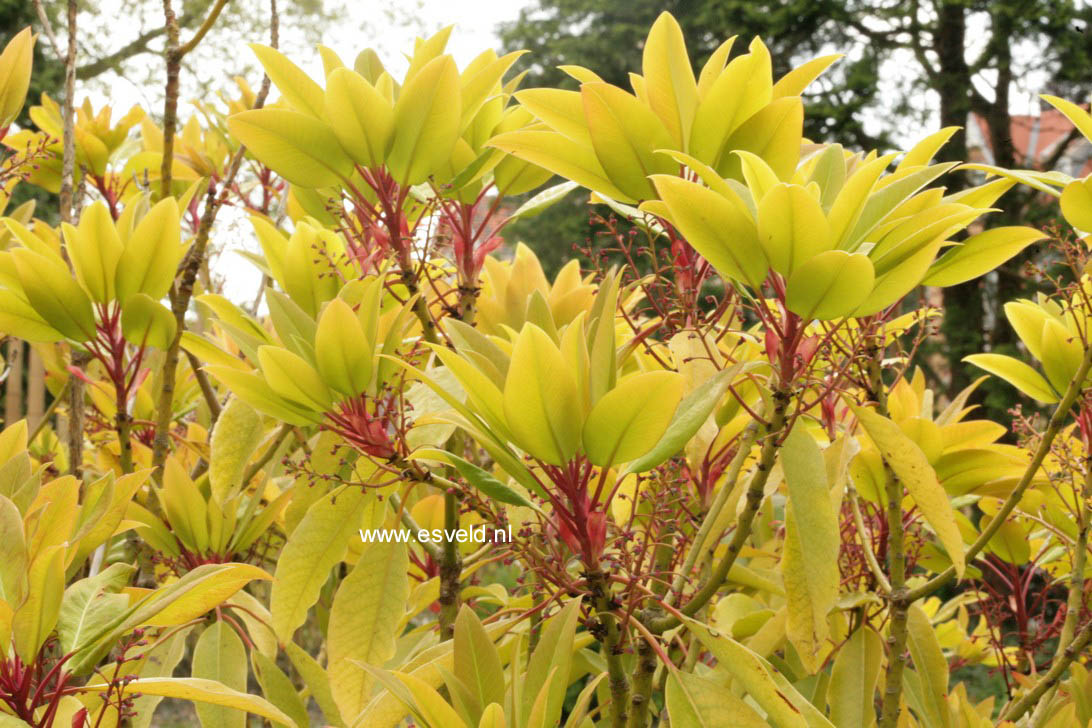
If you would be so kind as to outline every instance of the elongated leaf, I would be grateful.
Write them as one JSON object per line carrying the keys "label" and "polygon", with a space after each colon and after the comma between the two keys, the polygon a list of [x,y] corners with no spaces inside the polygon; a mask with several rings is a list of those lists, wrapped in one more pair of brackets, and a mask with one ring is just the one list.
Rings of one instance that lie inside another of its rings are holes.
{"label": "elongated leaf", "polygon": [[311,188],[328,187],[336,185],[351,172],[352,164],[329,127],[312,117],[298,112],[281,109],[268,108],[240,112],[228,118],[228,128],[259,160],[293,184]]}
{"label": "elongated leaf", "polygon": [[823,455],[815,440],[798,424],[785,440],[780,455],[788,491],[788,502],[786,508],[786,537],[781,569],[787,600],[787,633],[805,667],[813,674],[820,668],[829,633],[827,617],[837,598],[841,578],[837,563],[829,556],[840,548],[839,520],[831,502]]}
{"label": "elongated leaf", "polygon": [[[155,695],[227,707],[245,711],[267,718],[275,723],[292,728],[292,719],[263,698],[234,690],[214,681],[196,678],[153,677],[155,678],[139,678],[126,683],[122,692],[129,694]],[[89,684],[78,689],[83,692],[100,693],[115,689],[114,684]]]}
{"label": "elongated leaf", "polygon": [[[245,648],[240,638],[226,622],[219,619],[207,627],[198,639],[193,653],[192,672],[193,677],[218,683],[234,691],[245,692],[248,672]],[[199,703],[195,708],[203,728],[244,728],[247,715],[242,710],[220,705]]]}
{"label": "elongated leaf", "polygon": [[666,690],[666,704],[673,728],[718,728],[722,726],[739,726],[743,728],[768,728],[768,724],[749,706],[729,690],[715,681],[692,674],[672,669],[669,675]]}
{"label": "elongated leaf", "polygon": [[480,706],[487,706],[492,703],[504,703],[505,678],[499,653],[472,609],[464,604],[461,608],[455,622],[454,641],[455,672],[470,689]]}
{"label": "elongated leaf", "polygon": [[209,472],[209,479],[212,496],[219,502],[223,503],[245,485],[242,479],[248,460],[261,441],[263,433],[261,417],[250,405],[238,398],[233,398],[222,411],[211,434]]}
{"label": "elongated leaf", "polygon": [[409,80],[401,91],[394,108],[394,140],[386,163],[397,181],[405,185],[414,185],[423,182],[449,160],[459,133],[461,100],[457,68],[451,56],[440,56],[428,62]]}
{"label": "elongated leaf", "polygon": [[524,327],[515,343],[504,389],[504,414],[517,446],[549,464],[560,465],[566,463],[577,450],[585,414],[581,409],[579,393],[573,373],[549,335],[538,326],[528,323]]}
{"label": "elongated leaf", "polygon": [[536,505],[521,494],[496,478],[489,472],[452,453],[440,450],[430,449],[422,449],[414,452],[412,459],[436,459],[450,464],[458,470],[459,474],[485,495],[494,500],[512,505],[538,509]]}
{"label": "elongated leaf", "polygon": [[255,676],[267,700],[291,717],[296,728],[307,728],[310,724],[310,718],[303,700],[290,679],[277,665],[273,660],[256,650],[250,654]]}
{"label": "elongated leaf", "polygon": [[380,666],[395,654],[397,631],[409,596],[408,553],[406,543],[376,543],[365,545],[355,566],[337,590],[330,613],[327,644],[328,654],[328,671],[332,695],[342,715],[357,715],[371,698],[373,679],[352,661],[358,661]]}
{"label": "elongated leaf", "polygon": [[881,637],[867,625],[855,631],[838,652],[833,665],[829,690],[830,718],[840,728],[870,728],[876,723],[875,694],[883,657],[883,647]]}
{"label": "elongated leaf", "polygon": [[904,434],[897,424],[869,409],[850,405],[862,426],[878,448],[882,457],[908,492],[945,549],[955,568],[957,574],[961,579],[965,568],[965,560],[963,540],[956,523],[954,510],[933,469],[919,446]]}
{"label": "elongated leaf", "polygon": [[648,453],[633,461],[623,470],[620,477],[633,473],[645,472],[663,463],[680,451],[701,427],[719,403],[724,394],[737,376],[753,367],[748,363],[740,363],[720,371],[683,398],[676,409],[671,421],[658,442]]}
{"label": "elongated leaf", "polygon": [[777,684],[759,656],[740,643],[723,634],[716,633],[696,620],[686,619],[688,627],[717,659],[719,664],[731,673],[748,694],[766,713],[769,720],[779,728],[808,728],[807,721]]}
{"label": "elongated leaf", "polygon": [[328,494],[311,506],[301,522],[290,535],[282,551],[275,571],[270,606],[274,631],[282,643],[290,641],[292,634],[306,619],[308,610],[315,603],[331,569],[344,558],[350,539],[356,537],[366,502],[365,495],[357,487],[343,486]]}
{"label": "elongated leaf", "polygon": [[971,236],[961,244],[945,253],[930,267],[927,277],[922,281],[922,285],[943,286],[956,285],[975,278],[996,268],[1031,244],[1045,237],[1042,232],[1033,228],[1015,227],[993,228]]}
{"label": "elongated leaf", "polygon": [[950,716],[947,699],[949,678],[949,668],[940,646],[933,626],[929,618],[919,605],[914,604],[909,607],[907,627],[909,633],[907,641],[916,671],[921,678],[925,705],[932,718],[931,725],[946,728],[950,725]]}
{"label": "elongated leaf", "polygon": [[629,462],[648,453],[658,442],[668,427],[682,397],[684,381],[682,376],[673,372],[660,371],[637,373],[622,379],[595,404],[584,423],[583,444],[585,452],[592,463],[604,467]]}
{"label": "elongated leaf", "polygon": [[873,288],[875,275],[872,263],[867,256],[860,254],[851,254],[838,250],[828,250],[813,257],[799,266],[786,283],[786,306],[807,321],[814,319],[827,320],[843,317],[851,314],[867,299]]}
{"label": "elongated leaf", "polygon": [[964,361],[979,367],[1005,380],[1033,399],[1048,404],[1056,403],[1061,398],[1041,374],[1024,362],[1009,356],[997,354],[976,354],[965,357]]}

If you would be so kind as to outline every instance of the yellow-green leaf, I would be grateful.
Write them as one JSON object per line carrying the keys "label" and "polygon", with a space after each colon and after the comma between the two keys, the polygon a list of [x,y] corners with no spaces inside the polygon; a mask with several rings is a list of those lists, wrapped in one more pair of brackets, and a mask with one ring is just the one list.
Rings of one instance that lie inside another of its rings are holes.
{"label": "yellow-green leaf", "polygon": [[340,143],[352,159],[364,167],[375,167],[384,163],[391,144],[394,130],[394,106],[358,73],[346,68],[338,68],[327,77],[324,116]]}
{"label": "yellow-green leaf", "polygon": [[949,250],[930,267],[926,278],[922,280],[922,285],[939,286],[956,285],[978,277],[996,268],[1017,254],[1029,245],[1046,237],[1041,231],[1028,227],[1010,226],[990,229],[971,236],[956,247]]}
{"label": "yellow-green leaf", "polygon": [[676,148],[684,150],[689,142],[691,130],[698,105],[698,89],[687,51],[681,27],[672,15],[665,11],[657,19],[650,30],[643,51],[643,62],[642,69],[651,108],[662,121],[675,143]]}
{"label": "yellow-green leaf", "polygon": [[815,256],[834,247],[830,227],[819,201],[804,188],[798,185],[776,184],[759,202],[757,219],[758,235],[773,268],[783,275],[790,276],[795,270]]}
{"label": "yellow-green leaf", "polygon": [[[241,639],[224,620],[216,620],[203,631],[197,641],[192,658],[192,677],[200,679],[209,680],[241,693],[246,691],[248,669],[245,649]],[[239,709],[213,704],[198,703],[195,707],[199,719],[203,728],[244,728],[246,721],[246,713]]]}
{"label": "yellow-green leaf", "polygon": [[740,281],[754,288],[758,288],[766,276],[768,264],[758,240],[757,230],[741,199],[731,199],[700,185],[675,176],[657,175],[652,178],[660,198],[666,204],[671,215],[671,221],[692,246],[724,277]]}
{"label": "yellow-green leaf", "polygon": [[28,91],[31,76],[35,38],[29,25],[16,34],[8,43],[0,56],[0,129],[8,127],[15,119],[21,110]]}
{"label": "yellow-green leaf", "polygon": [[814,319],[828,320],[850,315],[866,300],[872,290],[875,279],[873,265],[866,255],[858,254],[849,254],[844,251],[828,250],[813,257],[798,267],[786,283],[786,306],[806,321]]}
{"label": "yellow-green leaf", "polygon": [[671,669],[666,686],[666,705],[673,728],[719,728],[723,726],[738,726],[742,728],[768,728],[768,724],[745,702],[719,682],[693,674]]}
{"label": "yellow-green leaf", "polygon": [[434,58],[422,67],[403,87],[394,108],[394,140],[386,163],[396,180],[405,185],[420,184],[440,168],[450,157],[459,133],[461,101],[458,73],[454,60],[449,56],[445,55]]}
{"label": "yellow-green leaf", "polygon": [[958,577],[962,578],[965,567],[965,560],[963,540],[957,525],[954,510],[932,467],[919,446],[904,434],[897,424],[872,410],[850,404],[851,408],[891,469],[900,482],[907,490],[927,522],[937,535],[953,564]]}
{"label": "yellow-green leaf", "polygon": [[579,445],[585,414],[581,409],[575,377],[558,348],[544,330],[529,322],[524,327],[514,345],[503,394],[505,418],[518,446],[540,460],[555,465],[564,464],[574,455]]}
{"label": "yellow-green leaf", "polygon": [[605,467],[631,461],[646,454],[656,445],[664,433],[682,397],[684,382],[681,374],[665,371],[634,373],[623,378],[596,403],[589,414],[583,428],[583,444],[585,452],[592,463]]}
{"label": "yellow-green leaf", "polygon": [[144,293],[154,300],[162,299],[170,288],[184,251],[180,238],[179,208],[176,199],[168,197],[158,203],[142,218],[126,241],[117,265],[116,276],[116,294],[119,301],[125,302],[135,293]]}
{"label": "yellow-green leaf", "polygon": [[827,616],[837,599],[840,581],[838,565],[830,555],[838,551],[840,543],[839,519],[831,502],[823,454],[814,440],[799,423],[784,441],[780,456],[788,492],[785,545],[780,566],[787,599],[787,634],[808,671],[815,674],[821,666],[829,635]]}
{"label": "yellow-green leaf", "polygon": [[263,433],[261,417],[251,406],[241,399],[233,397],[223,409],[212,431],[210,440],[209,473],[210,493],[218,502],[223,503],[245,486],[242,480],[248,460],[261,441]]}
{"label": "yellow-green leaf", "polygon": [[26,298],[37,314],[53,329],[76,341],[91,340],[95,335],[95,321],[90,299],[61,261],[24,248],[16,248],[11,254]]}
{"label": "yellow-green leaf", "polygon": [[301,69],[278,50],[264,44],[252,43],[248,45],[256,56],[267,74],[289,105],[299,112],[316,117],[320,116],[323,110],[324,95],[322,88]]}
{"label": "yellow-green leaf", "polygon": [[857,629],[841,647],[834,661],[828,695],[831,720],[840,728],[870,728],[876,723],[875,694],[883,657],[883,645],[880,636],[871,628],[866,625]]}
{"label": "yellow-green leaf", "polygon": [[372,378],[374,351],[374,343],[369,341],[357,315],[347,303],[338,297],[328,302],[320,317],[315,336],[315,356],[318,370],[327,384],[336,391],[348,397],[354,397],[366,390]]}
{"label": "yellow-green leaf", "polygon": [[317,601],[321,588],[328,578],[330,570],[343,559],[348,549],[350,539],[356,537],[367,498],[360,488],[353,486],[342,486],[323,497],[310,507],[302,520],[289,536],[277,562],[270,601],[273,628],[282,643],[290,641],[293,632],[306,620],[308,610]]}
{"label": "yellow-green leaf", "polygon": [[[154,678],[140,678],[125,683],[124,692],[130,694],[152,695],[204,703],[243,710],[269,719],[280,725],[291,726],[293,721],[281,711],[261,697],[234,690],[215,681],[195,678],[152,677]],[[79,691],[100,693],[115,689],[116,685],[108,683],[82,685]]]}
{"label": "yellow-green leaf", "polygon": [[371,676],[351,661],[359,661],[380,667],[395,654],[396,640],[410,590],[408,573],[409,563],[407,546],[403,543],[370,543],[365,545],[356,564],[337,590],[330,613],[327,637],[328,671],[332,695],[342,715],[356,716],[370,701],[374,681]]}
{"label": "yellow-green leaf", "polygon": [[297,354],[276,346],[264,345],[258,348],[258,356],[262,371],[267,383],[278,395],[299,405],[320,412],[326,412],[332,405],[332,395],[319,374],[310,364]]}
{"label": "yellow-green leaf", "polygon": [[171,311],[145,293],[135,293],[128,298],[122,308],[122,331],[126,340],[137,347],[150,346],[165,351],[173,342],[177,328],[176,319]]}
{"label": "yellow-green leaf", "polygon": [[240,112],[228,118],[228,127],[232,135],[241,141],[257,159],[295,185],[313,188],[335,186],[352,172],[352,162],[343,150],[337,138],[327,125],[308,115],[284,109],[268,108]]}

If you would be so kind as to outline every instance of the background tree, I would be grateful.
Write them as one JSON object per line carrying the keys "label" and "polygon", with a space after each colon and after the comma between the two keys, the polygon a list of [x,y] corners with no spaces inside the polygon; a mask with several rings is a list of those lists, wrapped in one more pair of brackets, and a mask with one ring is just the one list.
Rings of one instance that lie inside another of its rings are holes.
{"label": "background tree", "polygon": [[[1012,142],[1012,106],[1017,94],[1057,93],[1067,98],[1087,98],[1092,45],[1088,30],[1092,9],[1072,0],[880,0],[775,0],[759,3],[742,0],[678,0],[666,3],[649,0],[541,0],[499,30],[506,48],[529,48],[534,62],[525,86],[552,84],[573,87],[577,84],[555,67],[562,64],[586,65],[612,83],[629,86],[625,74],[640,67],[643,30],[665,7],[678,18],[693,57],[701,64],[722,37],[740,36],[733,53],[743,52],[751,36],[760,35],[770,47],[777,75],[805,59],[837,49],[847,54],[809,90],[805,134],[818,141],[837,139],[862,149],[889,147],[894,140],[905,143],[936,126],[966,126],[971,111],[984,119],[989,130],[986,140],[993,163],[1009,169],[1031,163]],[[931,379],[950,395],[968,385],[970,373],[955,364],[968,354],[986,349],[1011,353],[1016,344],[1003,322],[1002,303],[1028,293],[1029,279],[1018,274],[1033,250],[1001,268],[995,275],[949,289],[939,345],[924,349]],[[547,265],[555,267],[572,253],[559,239],[582,245],[593,237],[582,198],[575,195],[538,218],[513,224],[506,233],[510,240],[523,240],[537,250]],[[1058,216],[1055,206],[1046,207],[1031,190],[1011,191],[1006,214],[992,217],[989,224],[1005,225],[1019,219],[1045,223]],[[993,414],[1002,414],[1014,402],[1011,391],[989,383],[980,394]],[[941,152],[941,160],[968,160],[967,134],[958,133]],[[1039,163],[1050,170],[1080,136],[1076,130]],[[965,177],[954,176],[948,189],[967,183]]]}

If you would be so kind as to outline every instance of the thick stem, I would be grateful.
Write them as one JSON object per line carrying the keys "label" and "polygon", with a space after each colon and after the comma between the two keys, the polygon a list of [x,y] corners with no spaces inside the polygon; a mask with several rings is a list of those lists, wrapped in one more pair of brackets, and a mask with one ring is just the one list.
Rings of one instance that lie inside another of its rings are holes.
{"label": "thick stem", "polygon": [[[440,607],[439,619],[441,640],[453,639],[455,622],[459,609],[459,589],[462,570],[461,555],[458,548],[458,543],[452,538],[444,540],[439,569],[440,583],[439,603]],[[444,498],[445,530],[452,535],[459,525],[460,504],[456,493],[449,489]]]}
{"label": "thick stem", "polygon": [[[738,518],[735,530],[725,554],[713,569],[710,576],[686,604],[682,605],[679,611],[688,616],[694,615],[713,597],[723,584],[751,533],[752,527],[764,497],[765,486],[785,436],[788,423],[788,410],[791,394],[785,386],[779,386],[773,393],[774,406],[759,456],[759,461],[745,495],[745,505]],[[665,615],[648,625],[652,632],[661,633],[676,626],[680,623],[675,615]]]}
{"label": "thick stem", "polygon": [[123,474],[133,473],[132,444],[131,438],[132,418],[125,408],[124,398],[119,396],[117,404],[118,409],[115,418],[115,428],[119,443],[119,462]]}
{"label": "thick stem", "polygon": [[621,634],[617,619],[612,610],[609,582],[601,570],[588,571],[587,582],[591,592],[593,609],[601,627],[598,636],[608,668],[608,681],[612,700],[609,713],[611,728],[626,728],[629,685],[622,662]]}
{"label": "thick stem", "polygon": [[657,658],[654,649],[645,639],[638,640],[636,647],[637,659],[633,675],[633,689],[629,699],[630,709],[626,728],[646,728],[651,714],[651,699],[653,684],[653,680],[657,667]]}

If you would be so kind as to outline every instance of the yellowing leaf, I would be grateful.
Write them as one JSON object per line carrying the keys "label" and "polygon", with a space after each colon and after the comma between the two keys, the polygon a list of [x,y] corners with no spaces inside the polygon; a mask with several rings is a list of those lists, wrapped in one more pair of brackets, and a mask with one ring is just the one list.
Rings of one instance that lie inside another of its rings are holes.
{"label": "yellowing leaf", "polygon": [[503,394],[505,418],[518,446],[540,460],[555,465],[564,464],[574,455],[580,442],[581,428],[586,415],[581,410],[576,382],[571,369],[548,334],[536,325],[528,323],[524,327],[514,345]]}
{"label": "yellowing leaf", "polygon": [[779,728],[808,728],[808,722],[774,679],[761,658],[745,646],[725,635],[715,632],[696,620],[686,619],[685,624],[701,642],[717,659],[719,665],[730,673],[747,694],[766,712],[768,720]]}
{"label": "yellowing leaf", "polygon": [[139,607],[131,621],[133,626],[146,625],[165,627],[181,624],[204,614],[230,597],[251,581],[258,579],[268,580],[269,574],[256,566],[241,563],[206,564],[190,571],[181,579],[153,593],[153,597]]}
{"label": "yellowing leaf", "polygon": [[330,128],[315,118],[298,112],[281,109],[269,108],[239,112],[228,118],[228,127],[232,135],[241,141],[257,159],[295,185],[313,188],[334,186],[351,173],[352,165]]}
{"label": "yellowing leaf", "polygon": [[372,342],[368,341],[359,318],[349,305],[338,297],[328,303],[320,317],[315,336],[315,357],[319,372],[331,388],[348,397],[354,397],[366,390],[372,378],[374,351]]}
{"label": "yellowing leaf", "polygon": [[243,400],[233,397],[220,414],[211,434],[209,464],[209,479],[211,495],[222,504],[246,485],[242,480],[248,460],[261,441],[263,433],[261,416]]}
{"label": "yellowing leaf", "polygon": [[122,243],[105,203],[98,201],[83,211],[77,228],[66,223],[62,225],[68,255],[77,279],[95,302],[103,303],[115,298],[115,280],[116,270],[122,251]]}
{"label": "yellowing leaf", "polygon": [[828,320],[850,315],[866,300],[872,290],[875,279],[873,265],[866,255],[858,254],[849,254],[844,251],[828,250],[813,257],[798,267],[786,283],[786,306],[806,321],[814,319]]}
{"label": "yellowing leaf", "polygon": [[1061,209],[1065,218],[1072,226],[1085,233],[1092,232],[1092,177],[1073,181],[1064,188],[1060,200]]}
{"label": "yellowing leaf", "polygon": [[653,151],[671,146],[671,140],[662,122],[648,107],[634,96],[615,86],[604,83],[586,83],[581,86],[581,96],[593,148],[610,181],[635,201],[649,199],[655,195],[647,176],[657,173],[671,174],[674,170],[674,163]]}
{"label": "yellowing leaf", "polygon": [[60,260],[48,257],[25,248],[18,248],[11,252],[27,300],[37,313],[50,326],[74,341],[86,341],[95,337],[95,321],[90,299]]}
{"label": "yellowing leaf", "polygon": [[950,724],[950,712],[947,699],[949,679],[949,667],[936,636],[936,632],[927,615],[917,603],[909,607],[907,624],[908,636],[907,642],[915,668],[921,679],[926,711],[932,720],[931,725],[935,725],[939,728],[947,728]]}
{"label": "yellowing leaf", "polygon": [[30,565],[27,574],[27,597],[16,609],[12,621],[11,630],[16,653],[24,663],[33,663],[39,650],[54,628],[59,616],[65,581],[64,571],[65,549],[63,545],[53,545],[41,551]]}
{"label": "yellowing leaf", "polygon": [[[215,681],[197,678],[150,677],[152,678],[140,678],[125,683],[124,692],[173,698],[228,707],[246,711],[269,719],[284,726],[291,726],[293,720],[263,698],[234,690]],[[79,691],[99,693],[115,689],[115,684],[90,684],[80,687]]]}
{"label": "yellowing leaf", "polygon": [[308,611],[318,598],[320,590],[329,577],[329,571],[344,558],[351,538],[356,538],[367,499],[359,487],[343,486],[320,499],[309,508],[303,519],[289,536],[277,562],[270,602],[273,628],[282,643],[290,641],[292,634],[306,619]]}
{"label": "yellowing leaf", "polygon": [[632,374],[622,379],[595,404],[583,426],[583,443],[585,452],[592,463],[604,467],[629,462],[648,453],[663,435],[682,397],[684,381],[681,376],[673,372],[659,371]]}
{"label": "yellowing leaf", "polygon": [[177,324],[173,312],[143,292],[129,296],[122,309],[122,329],[125,339],[136,347],[151,346],[165,351],[174,340]]}
{"label": "yellowing leaf", "polygon": [[248,45],[258,58],[270,80],[274,83],[284,98],[296,111],[316,117],[320,116],[323,110],[324,95],[320,86],[301,69],[278,50],[262,44],[252,43]]}
{"label": "yellowing leaf", "polygon": [[838,595],[840,575],[837,563],[830,556],[840,548],[839,520],[831,501],[823,455],[814,439],[798,424],[784,441],[780,455],[788,492],[785,545],[780,567],[787,598],[787,634],[808,671],[815,674],[821,666],[829,634],[827,614],[833,607]]}
{"label": "yellowing leaf", "polygon": [[408,572],[409,562],[406,543],[368,543],[363,549],[356,564],[337,590],[330,613],[327,637],[328,671],[332,695],[342,715],[355,716],[366,706],[372,696],[373,677],[351,661],[359,661],[380,667],[395,654],[398,631],[410,592]]}
{"label": "yellowing leaf", "polygon": [[258,356],[263,375],[271,388],[280,396],[301,406],[320,412],[326,412],[332,405],[332,395],[317,371],[300,356],[288,350],[275,346],[265,345],[258,348]]}
{"label": "yellowing leaf", "polygon": [[35,38],[29,25],[16,34],[9,42],[0,55],[0,129],[8,127],[19,114],[28,91],[31,75]]}
{"label": "yellowing leaf", "polygon": [[921,448],[904,434],[897,424],[870,409],[850,405],[859,422],[880,451],[881,456],[887,463],[899,481],[907,490],[927,522],[937,535],[953,564],[958,577],[962,578],[965,567],[963,540],[956,523],[954,509]]}
{"label": "yellowing leaf", "polygon": [[454,666],[456,675],[465,683],[481,706],[504,702],[505,681],[501,659],[497,650],[478,618],[470,607],[464,604],[461,608],[455,622]]}
{"label": "yellowing leaf", "polygon": [[690,673],[672,669],[668,676],[665,696],[667,709],[673,728],[719,728],[723,726],[739,726],[743,728],[768,728],[768,724],[748,704],[719,682]]}
{"label": "yellowing leaf", "polygon": [[504,151],[518,158],[539,166],[619,202],[637,202],[615,185],[601,165],[590,142],[575,141],[557,132],[541,130],[523,130],[500,134],[490,140],[488,145]]}
{"label": "yellowing leaf", "polygon": [[396,180],[405,185],[413,185],[421,183],[438,170],[450,157],[459,133],[461,101],[458,73],[454,60],[445,55],[433,59],[426,64],[409,80],[401,91],[394,108],[394,140],[386,163]]}
{"label": "yellowing leaf", "polygon": [[177,201],[169,197],[158,203],[142,218],[126,241],[117,265],[115,286],[118,300],[124,303],[135,293],[144,293],[154,300],[162,299],[169,290],[185,248],[180,241],[179,212]]}

